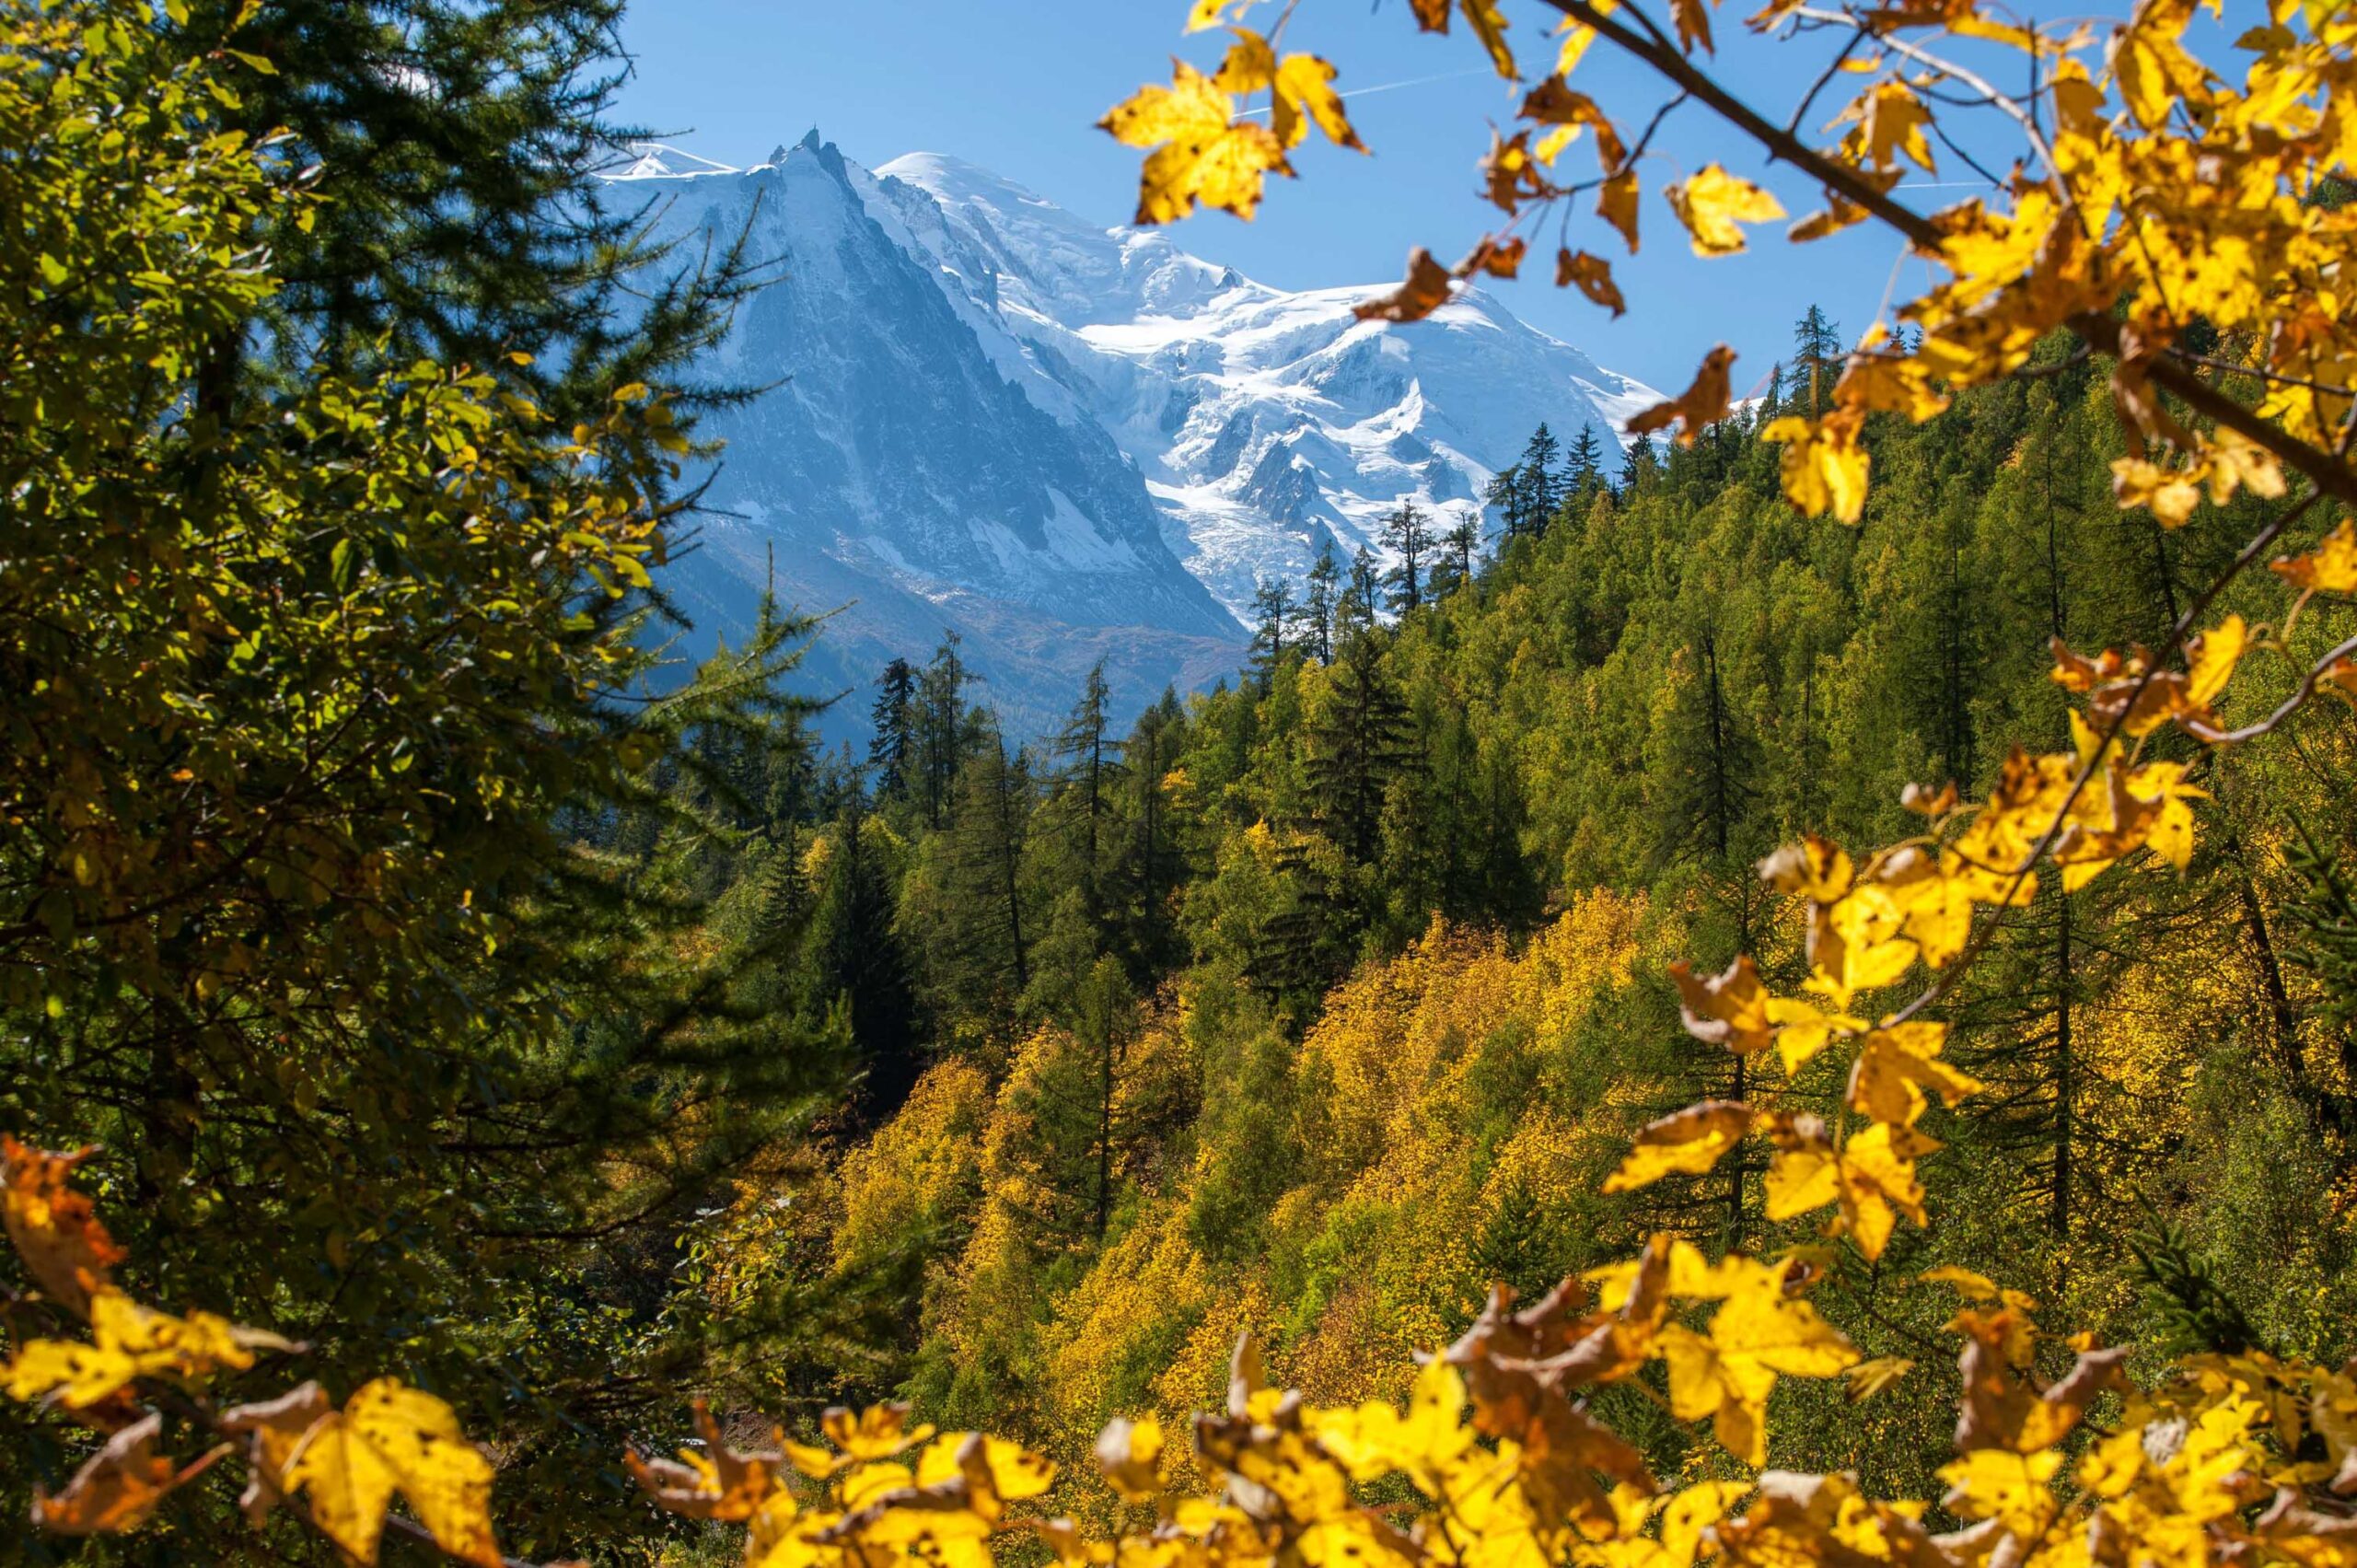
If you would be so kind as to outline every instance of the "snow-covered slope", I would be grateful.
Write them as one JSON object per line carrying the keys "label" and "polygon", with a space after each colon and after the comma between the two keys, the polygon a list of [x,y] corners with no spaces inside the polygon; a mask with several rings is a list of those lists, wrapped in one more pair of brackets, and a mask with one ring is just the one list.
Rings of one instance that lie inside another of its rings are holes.
{"label": "snow-covered slope", "polygon": [[1609,440],[1622,414],[1655,395],[1523,323],[1476,290],[1414,328],[1385,330],[1351,317],[1368,286],[1287,294],[1185,253],[1161,233],[1097,226],[983,169],[932,153],[863,170],[813,134],[746,171],[651,148],[614,183],[618,200],[650,198],[666,232],[723,243],[749,228],[753,255],[776,261],[780,280],[745,306],[713,369],[718,377],[772,389],[710,426],[729,442],[702,550],[674,571],[674,591],[726,626],[747,612],[772,562],[782,591],[809,610],[858,601],[828,629],[824,661],[845,685],[862,684],[892,655],[922,656],[945,627],[958,630],[1011,718],[1034,724],[1065,702],[1081,670],[1103,654],[1131,706],[1233,665],[1257,576],[1305,572],[1329,534],[1344,552],[1377,541],[1378,517],[1409,497],[1439,513],[1465,513],[1542,418],[1568,440],[1584,423]]}

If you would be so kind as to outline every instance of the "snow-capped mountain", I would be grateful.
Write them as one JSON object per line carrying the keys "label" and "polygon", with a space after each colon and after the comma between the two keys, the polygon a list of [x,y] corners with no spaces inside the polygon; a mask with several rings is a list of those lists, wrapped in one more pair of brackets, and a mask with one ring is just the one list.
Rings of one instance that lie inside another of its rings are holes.
{"label": "snow-capped mountain", "polygon": [[1478,508],[1482,488],[1543,418],[1567,439],[1585,423],[1610,440],[1626,412],[1657,396],[1523,323],[1477,289],[1412,328],[1387,330],[1351,316],[1368,285],[1288,294],[1186,253],[1162,233],[1096,226],[1008,181],[951,157],[918,153],[865,170],[813,134],[744,171],[650,147],[613,182],[618,199],[650,198],[661,230],[700,245],[747,238],[779,280],[747,303],[716,356],[715,377],[771,389],[710,424],[728,444],[700,550],[672,570],[671,589],[701,619],[740,621],[772,569],[782,596],[812,610],[850,604],[822,637],[819,673],[857,687],[894,655],[920,658],[951,628],[1011,722],[1029,729],[1067,703],[1082,671],[1102,656],[1128,707],[1234,668],[1257,577],[1305,573],[1329,536],[1342,553],[1378,543],[1379,518],[1407,497],[1444,516]]}

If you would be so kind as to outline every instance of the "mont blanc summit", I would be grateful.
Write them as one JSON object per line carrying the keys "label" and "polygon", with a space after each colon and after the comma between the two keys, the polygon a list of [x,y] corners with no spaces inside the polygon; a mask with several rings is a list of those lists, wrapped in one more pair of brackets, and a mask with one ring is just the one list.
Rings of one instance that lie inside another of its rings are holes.
{"label": "mont blanc summit", "polygon": [[1100,657],[1129,707],[1233,668],[1257,577],[1306,573],[1323,545],[1377,551],[1379,518],[1408,497],[1444,518],[1479,508],[1483,487],[1543,419],[1568,439],[1585,424],[1609,441],[1625,412],[1657,395],[1527,325],[1477,289],[1412,328],[1387,330],[1351,315],[1376,285],[1283,292],[1185,252],[1163,233],[1094,224],[999,176],[945,155],[918,152],[867,171],[813,133],[747,170],[651,147],[613,181],[618,199],[647,197],[666,232],[726,243],[749,226],[753,254],[774,261],[777,281],[742,308],[712,374],[771,389],[710,423],[727,446],[701,544],[671,578],[690,611],[724,632],[747,616],[773,561],[780,594],[808,610],[848,605],[819,643],[824,676],[861,686],[892,656],[921,657],[951,628],[1011,722],[1041,720]]}

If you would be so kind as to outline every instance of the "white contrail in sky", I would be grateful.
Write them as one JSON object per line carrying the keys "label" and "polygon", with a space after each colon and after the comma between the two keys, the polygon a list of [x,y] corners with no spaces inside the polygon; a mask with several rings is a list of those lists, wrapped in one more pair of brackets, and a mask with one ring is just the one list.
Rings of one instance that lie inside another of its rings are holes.
{"label": "white contrail in sky", "polygon": [[[1476,75],[1495,75],[1489,67],[1477,66],[1460,70],[1341,91],[1338,96],[1345,99],[1394,90],[1428,85]],[[1240,117],[1268,113],[1265,106],[1239,110]]]}

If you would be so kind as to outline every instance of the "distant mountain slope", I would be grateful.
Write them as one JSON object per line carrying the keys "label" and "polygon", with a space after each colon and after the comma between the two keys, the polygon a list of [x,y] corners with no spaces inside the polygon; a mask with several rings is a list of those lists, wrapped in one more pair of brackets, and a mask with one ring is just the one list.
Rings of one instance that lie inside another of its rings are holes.
{"label": "distant mountain slope", "polygon": [[[670,570],[669,587],[698,620],[697,644],[743,622],[772,568],[783,596],[810,610],[851,605],[830,627],[812,669],[818,682],[863,687],[889,656],[921,657],[953,628],[1017,733],[1033,734],[1067,703],[1081,672],[1103,656],[1126,708],[1234,667],[1256,576],[1305,572],[1327,534],[1347,551],[1376,540],[1379,517],[1408,495],[1434,509],[1467,509],[1541,418],[1567,437],[1585,421],[1608,436],[1625,409],[1654,395],[1524,324],[1477,291],[1414,330],[1384,331],[1350,316],[1365,287],[1285,294],[1182,252],[1161,234],[1096,226],[990,173],[937,154],[911,155],[870,174],[812,134],[752,169],[705,168],[668,150],[650,151],[614,180],[618,199],[651,198],[663,232],[725,242],[749,225],[754,254],[777,261],[780,280],[744,307],[713,368],[716,377],[771,389],[708,427],[728,443],[700,548]],[[865,703],[853,701],[838,727],[850,733]]]}

